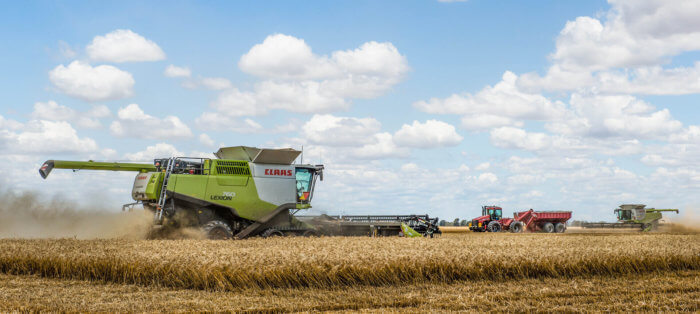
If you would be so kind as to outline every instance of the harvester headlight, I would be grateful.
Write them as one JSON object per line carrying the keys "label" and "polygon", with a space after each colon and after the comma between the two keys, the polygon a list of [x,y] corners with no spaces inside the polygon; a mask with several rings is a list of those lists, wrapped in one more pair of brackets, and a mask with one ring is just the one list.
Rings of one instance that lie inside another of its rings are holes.
{"label": "harvester headlight", "polygon": [[478,227],[482,227],[482,223],[480,221],[478,224]]}

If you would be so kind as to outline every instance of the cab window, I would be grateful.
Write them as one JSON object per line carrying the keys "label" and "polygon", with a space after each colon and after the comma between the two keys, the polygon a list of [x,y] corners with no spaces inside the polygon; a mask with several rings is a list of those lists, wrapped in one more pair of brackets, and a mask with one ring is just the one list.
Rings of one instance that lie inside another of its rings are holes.
{"label": "cab window", "polygon": [[296,171],[297,198],[298,201],[304,201],[309,199],[310,193],[311,181],[313,176],[311,170],[302,168],[297,168]]}

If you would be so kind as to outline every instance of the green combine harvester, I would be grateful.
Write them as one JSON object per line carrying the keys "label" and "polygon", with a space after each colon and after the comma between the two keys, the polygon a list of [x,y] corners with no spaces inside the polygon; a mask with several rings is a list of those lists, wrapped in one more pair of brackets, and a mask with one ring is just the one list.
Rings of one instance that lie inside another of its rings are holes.
{"label": "green combine harvester", "polygon": [[181,157],[155,159],[153,164],[83,161],[69,161],[47,160],[38,171],[45,180],[53,169],[128,171],[137,172],[132,189],[132,198],[137,202],[124,205],[124,210],[140,206],[153,212],[155,226],[171,225],[178,227],[198,227],[210,238],[216,239],[231,238],[245,238],[258,235],[265,237],[288,235],[335,235],[339,234],[360,235],[384,235],[405,234],[402,230],[402,224],[428,235],[438,232],[437,219],[424,216],[399,216],[393,221],[375,221],[374,216],[365,216],[370,219],[362,223],[337,216],[327,219],[295,217],[297,211],[310,208],[317,180],[323,180],[324,165],[293,164],[301,152],[290,148],[280,149],[264,149],[241,146],[220,148],[215,154],[218,159]]}
{"label": "green combine harvester", "polygon": [[643,204],[624,204],[614,210],[618,220],[618,223],[585,223],[581,226],[585,228],[624,228],[639,229],[644,232],[652,231],[658,228],[659,222],[662,218],[662,212],[672,212],[679,213],[679,209],[666,209],[644,208],[647,206]]}

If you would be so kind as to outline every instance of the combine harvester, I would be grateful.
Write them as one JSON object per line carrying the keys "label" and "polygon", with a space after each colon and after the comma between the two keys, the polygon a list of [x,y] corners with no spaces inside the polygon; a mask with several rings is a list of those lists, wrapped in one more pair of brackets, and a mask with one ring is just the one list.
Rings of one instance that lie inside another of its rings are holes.
{"label": "combine harvester", "polygon": [[610,228],[615,229],[623,228],[634,229],[639,229],[644,232],[655,230],[659,227],[659,222],[662,218],[662,212],[672,212],[679,213],[679,209],[666,209],[644,208],[647,206],[643,204],[624,204],[615,209],[614,211],[618,221],[617,223],[586,223],[582,224],[582,227],[587,228],[599,228],[606,229]]}
{"label": "combine harvester", "polygon": [[517,212],[514,213],[514,218],[502,218],[502,208],[497,206],[482,206],[482,215],[472,220],[469,224],[469,230],[476,232],[500,232],[504,230],[508,230],[515,233],[519,233],[524,231],[552,233],[562,233],[566,231],[566,223],[571,217],[572,211],[535,211],[531,209],[527,211]]}
{"label": "combine harvester", "polygon": [[69,161],[47,160],[39,170],[41,176],[46,179],[53,169],[132,171],[137,173],[132,190],[132,198],[137,202],[124,205],[124,210],[140,205],[154,213],[154,226],[171,225],[177,227],[199,227],[210,239],[241,238],[259,235],[264,237],[290,235],[343,235],[342,231],[351,230],[351,235],[388,235],[427,236],[439,232],[438,225],[426,216],[391,216],[395,219],[383,219],[389,216],[367,216],[367,221],[359,221],[352,218],[327,216],[323,219],[299,219],[294,216],[300,210],[310,208],[317,179],[323,180],[323,165],[293,164],[301,152],[293,149],[262,149],[251,147],[238,146],[221,148],[214,154],[218,159],[179,157],[155,159],[153,164],[82,161]]}

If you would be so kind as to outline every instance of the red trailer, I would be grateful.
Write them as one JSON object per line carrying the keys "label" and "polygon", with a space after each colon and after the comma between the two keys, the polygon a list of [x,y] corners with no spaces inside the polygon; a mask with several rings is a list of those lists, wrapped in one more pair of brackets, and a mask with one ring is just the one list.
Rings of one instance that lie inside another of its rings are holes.
{"label": "red trailer", "polygon": [[566,231],[566,223],[571,217],[571,211],[535,211],[531,209],[527,211],[517,212],[514,213],[514,218],[503,218],[501,214],[503,209],[497,206],[482,206],[482,216],[476,218],[469,223],[470,230],[478,232],[482,232],[486,231],[493,232],[499,232],[503,230],[509,230],[516,233],[522,232],[526,230],[532,232],[544,232],[549,233],[556,232],[561,233]]}
{"label": "red trailer", "polygon": [[517,233],[526,230],[533,232],[539,231],[549,233],[555,232],[562,233],[566,231],[566,222],[571,218],[572,212],[570,211],[535,211],[531,209],[527,211],[519,212],[514,213],[514,219],[509,224],[510,231]]}

